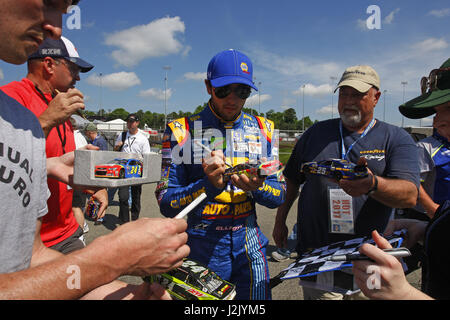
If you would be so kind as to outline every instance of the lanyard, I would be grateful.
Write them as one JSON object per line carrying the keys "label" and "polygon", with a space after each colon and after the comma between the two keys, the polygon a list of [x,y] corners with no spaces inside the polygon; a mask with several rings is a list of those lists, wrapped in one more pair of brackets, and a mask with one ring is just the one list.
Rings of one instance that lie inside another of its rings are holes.
{"label": "lanyard", "polygon": [[[62,145],[63,154],[65,154],[66,136],[65,124],[63,121],[62,125],[62,129],[64,134],[64,136],[63,138],[58,124],[56,127],[57,132]],[[41,97],[48,106],[49,102],[42,91],[35,85],[35,88],[40,95]]]}
{"label": "lanyard", "polygon": [[442,143],[441,147],[445,147],[444,146],[448,149],[450,149],[450,142],[445,138],[438,134],[438,133],[435,129],[432,136],[437,140]]}
{"label": "lanyard", "polygon": [[341,158],[343,159],[347,159],[347,157],[354,145],[368,133],[373,127],[375,123],[375,119],[373,118],[370,123],[366,128],[359,138],[351,144],[351,145],[346,152],[346,150],[344,142],[342,125],[342,121],[339,122],[339,126],[341,141]]}
{"label": "lanyard", "polygon": [[128,139],[127,137],[129,148],[131,154],[131,151],[132,153],[131,148],[136,139],[136,137],[133,137],[131,144],[130,143],[130,136],[128,136]]}

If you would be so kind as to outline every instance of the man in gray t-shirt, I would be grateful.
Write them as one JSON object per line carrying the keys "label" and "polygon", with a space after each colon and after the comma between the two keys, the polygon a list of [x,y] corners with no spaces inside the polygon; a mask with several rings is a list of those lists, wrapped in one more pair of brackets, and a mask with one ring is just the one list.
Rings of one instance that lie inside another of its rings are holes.
{"label": "man in gray t-shirt", "polygon": [[49,194],[46,182],[45,141],[44,135],[39,122],[33,113],[5,94],[0,90],[0,128],[0,177],[2,200],[2,209],[1,220],[9,223],[0,223],[0,273],[12,272],[28,268],[30,266],[32,245],[35,237],[37,219],[41,217],[47,213],[47,199]]}

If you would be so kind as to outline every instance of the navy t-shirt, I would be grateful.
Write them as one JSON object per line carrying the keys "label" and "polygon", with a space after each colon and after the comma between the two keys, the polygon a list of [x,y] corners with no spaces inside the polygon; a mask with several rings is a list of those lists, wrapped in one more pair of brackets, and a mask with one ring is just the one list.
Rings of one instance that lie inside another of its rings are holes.
{"label": "navy t-shirt", "polygon": [[[328,187],[339,187],[331,179],[324,177],[310,174],[306,176],[300,173],[301,166],[305,162],[342,158],[341,141],[339,126],[340,119],[332,119],[317,123],[307,130],[298,141],[286,166],[283,174],[290,180],[299,184],[305,182],[298,201],[298,242],[297,251],[302,252],[308,249],[320,247],[331,243],[368,235],[373,229],[383,233],[392,212],[392,208],[388,207],[368,196],[353,197],[355,235],[329,233]],[[417,146],[409,134],[403,129],[377,120],[375,124],[367,134],[354,144],[347,156],[347,160],[356,163],[361,156],[366,158],[370,169],[374,174],[383,177],[404,179],[413,182],[418,188],[420,183]],[[343,127],[343,137],[346,150],[362,135],[347,130]]]}

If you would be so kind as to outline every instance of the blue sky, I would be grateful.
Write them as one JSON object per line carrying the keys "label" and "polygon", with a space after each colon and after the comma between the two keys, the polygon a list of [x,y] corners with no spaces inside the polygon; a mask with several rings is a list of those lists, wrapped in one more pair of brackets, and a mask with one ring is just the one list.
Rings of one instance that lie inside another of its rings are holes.
{"label": "blue sky", "polygon": [[[167,111],[191,111],[209,99],[203,82],[208,62],[216,53],[229,48],[237,49],[247,54],[253,62],[255,82],[260,89],[260,96],[254,91],[246,104],[264,112],[272,109],[279,112],[293,106],[301,116],[303,110],[303,92],[300,88],[305,84],[304,113],[313,120],[322,120],[337,116],[337,94],[332,95],[332,89],[347,66],[367,63],[377,70],[381,79],[381,90],[388,90],[375,109],[375,117],[400,126],[402,119],[397,107],[403,100],[403,88],[406,101],[420,94],[419,80],[450,57],[450,4],[448,0],[418,1],[373,1],[351,0],[346,1],[254,0],[228,1],[180,0],[155,1],[141,0],[123,1],[83,0],[80,3],[81,29],[68,29],[67,22],[74,14],[65,15],[63,34],[74,43],[81,57],[96,66],[91,72],[82,75],[77,87],[85,94],[87,110],[98,111],[101,105],[106,111],[122,107],[130,112],[140,110],[164,113],[165,66],[169,66],[167,86]],[[26,73],[26,66],[12,66],[0,62],[0,85],[22,78]],[[368,29],[366,21],[374,12],[366,13],[370,4],[380,7],[380,29]],[[405,125],[419,125],[419,120],[404,119]],[[424,119],[422,124],[431,124],[431,119]],[[386,106],[386,114],[384,117],[384,101]],[[409,83],[403,87],[402,81]]]}

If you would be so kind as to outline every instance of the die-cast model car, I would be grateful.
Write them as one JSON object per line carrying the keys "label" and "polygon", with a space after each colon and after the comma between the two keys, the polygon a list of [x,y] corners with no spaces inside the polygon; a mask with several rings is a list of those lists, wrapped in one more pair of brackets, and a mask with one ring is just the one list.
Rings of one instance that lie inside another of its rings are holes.
{"label": "die-cast model car", "polygon": [[283,169],[282,163],[278,160],[272,160],[270,161],[264,162],[256,164],[251,164],[247,162],[245,163],[239,164],[230,168],[226,169],[224,175],[225,180],[229,180],[232,175],[235,174],[239,175],[244,174],[250,177],[256,176],[260,178],[279,173]]}
{"label": "die-cast model car", "polygon": [[342,179],[353,180],[367,177],[368,175],[367,167],[363,165],[357,165],[353,163],[346,160],[340,159],[330,159],[316,162],[307,162],[303,164],[301,168],[301,172],[325,176],[339,180]]}
{"label": "die-cast model car", "polygon": [[235,285],[228,282],[220,278],[217,274],[207,267],[200,263],[189,259],[185,259],[180,267],[173,269],[168,272],[154,276],[145,277],[144,280],[148,282],[156,282],[162,285],[174,299],[181,300],[230,300],[234,299],[236,292]]}
{"label": "die-cast model car", "polygon": [[131,159],[115,158],[112,163],[97,165],[95,167],[95,178],[113,178],[117,179],[130,178],[138,178],[142,177],[143,165],[142,161],[135,159]]}

